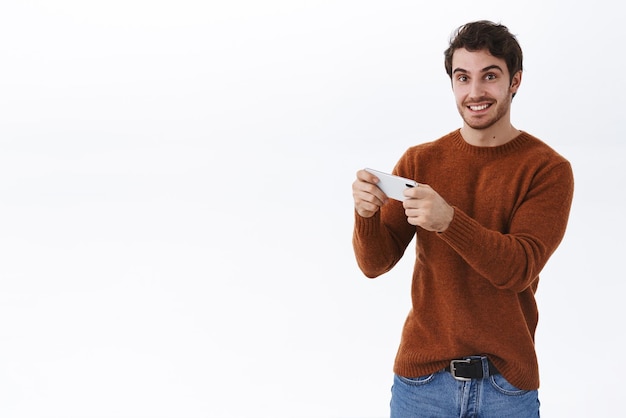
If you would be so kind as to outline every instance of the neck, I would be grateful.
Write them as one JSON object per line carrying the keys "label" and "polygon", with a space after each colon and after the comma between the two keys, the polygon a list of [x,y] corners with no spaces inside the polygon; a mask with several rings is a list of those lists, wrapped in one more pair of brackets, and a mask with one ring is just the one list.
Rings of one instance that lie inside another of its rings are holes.
{"label": "neck", "polygon": [[463,126],[460,131],[463,138],[470,145],[482,147],[493,147],[502,145],[510,141],[519,135],[520,131],[514,127],[510,123],[505,126],[499,126],[501,127],[494,126],[484,129],[475,129],[465,124]]}

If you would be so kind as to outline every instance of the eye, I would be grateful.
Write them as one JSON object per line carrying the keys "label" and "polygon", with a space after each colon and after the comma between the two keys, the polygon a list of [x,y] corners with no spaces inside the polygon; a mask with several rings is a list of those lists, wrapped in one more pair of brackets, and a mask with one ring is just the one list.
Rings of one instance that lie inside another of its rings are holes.
{"label": "eye", "polygon": [[461,75],[457,77],[457,81],[462,82],[466,82],[468,78],[466,75]]}
{"label": "eye", "polygon": [[488,73],[487,75],[486,73],[485,79],[488,80],[495,80],[497,78],[495,74],[493,73]]}

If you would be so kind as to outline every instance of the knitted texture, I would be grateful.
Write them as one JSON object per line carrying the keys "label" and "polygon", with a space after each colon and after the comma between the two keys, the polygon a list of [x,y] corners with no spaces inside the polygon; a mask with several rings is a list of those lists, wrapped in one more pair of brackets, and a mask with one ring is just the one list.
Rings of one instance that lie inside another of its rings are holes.
{"label": "knitted texture", "polygon": [[454,207],[454,217],[447,230],[441,233],[427,231],[408,224],[401,202],[390,200],[372,218],[364,218],[355,213],[353,245],[358,265],[367,277],[376,277],[389,271],[399,260],[415,236],[415,265],[411,290],[412,308],[405,322],[393,372],[406,377],[422,376],[444,368],[450,360],[472,355],[487,355],[508,381],[520,389],[533,390],[539,387],[538,363],[534,343],[538,314],[535,298],[540,272],[563,238],[573,197],[574,180],[570,163],[539,139],[524,132],[504,145],[493,147],[476,147],[465,142],[458,129],[435,141],[415,146],[407,150],[394,169],[394,173],[429,185]]}

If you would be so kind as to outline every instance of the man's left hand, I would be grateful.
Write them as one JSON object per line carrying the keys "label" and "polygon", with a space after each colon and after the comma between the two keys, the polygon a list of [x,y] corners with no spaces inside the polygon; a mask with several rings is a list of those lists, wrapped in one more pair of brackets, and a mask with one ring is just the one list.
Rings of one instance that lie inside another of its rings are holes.
{"label": "man's left hand", "polygon": [[419,226],[425,230],[437,232],[442,232],[446,230],[450,224],[454,216],[454,208],[447,203],[436,191],[429,186],[420,183],[418,187],[409,188],[404,191],[404,194],[407,198],[403,203],[408,222],[413,225]]}

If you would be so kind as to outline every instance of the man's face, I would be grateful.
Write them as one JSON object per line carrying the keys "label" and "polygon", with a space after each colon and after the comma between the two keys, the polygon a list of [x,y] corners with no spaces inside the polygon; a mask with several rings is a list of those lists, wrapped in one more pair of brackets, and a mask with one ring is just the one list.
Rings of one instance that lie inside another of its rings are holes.
{"label": "man's face", "polygon": [[518,88],[521,81],[521,72],[516,73],[511,83],[506,63],[503,59],[492,56],[487,50],[471,51],[464,49],[458,49],[453,53],[452,64],[452,86],[458,110],[466,125],[474,129],[486,129],[500,122],[510,124],[510,117],[509,113],[512,95]]}

